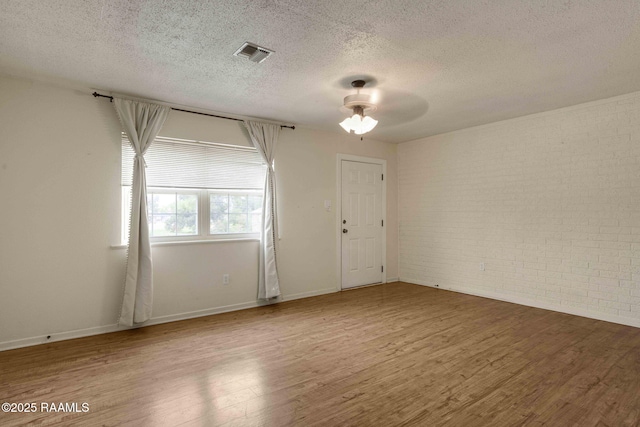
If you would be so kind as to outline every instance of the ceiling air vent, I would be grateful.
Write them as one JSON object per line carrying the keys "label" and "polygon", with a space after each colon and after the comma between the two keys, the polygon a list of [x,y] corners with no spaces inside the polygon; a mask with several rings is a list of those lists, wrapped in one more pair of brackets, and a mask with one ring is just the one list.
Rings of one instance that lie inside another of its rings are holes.
{"label": "ceiling air vent", "polygon": [[269,57],[274,51],[268,49],[254,44],[253,43],[245,42],[234,54],[234,56],[245,57],[253,62],[260,63]]}

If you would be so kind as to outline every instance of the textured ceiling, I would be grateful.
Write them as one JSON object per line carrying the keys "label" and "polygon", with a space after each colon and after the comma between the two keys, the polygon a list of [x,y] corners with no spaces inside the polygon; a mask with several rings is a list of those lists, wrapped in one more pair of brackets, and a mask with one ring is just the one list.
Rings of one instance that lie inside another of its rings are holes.
{"label": "textured ceiling", "polygon": [[[450,0],[440,1],[412,0],[347,1],[253,0],[228,1],[0,0],[0,73],[60,81],[211,110],[293,123],[307,127],[340,132],[342,98],[351,93],[349,81],[366,76],[381,103],[374,117],[381,122],[369,136],[385,141],[398,142],[640,90],[640,2],[636,0],[509,0],[495,1]],[[277,51],[261,65],[231,55],[246,40]]]}

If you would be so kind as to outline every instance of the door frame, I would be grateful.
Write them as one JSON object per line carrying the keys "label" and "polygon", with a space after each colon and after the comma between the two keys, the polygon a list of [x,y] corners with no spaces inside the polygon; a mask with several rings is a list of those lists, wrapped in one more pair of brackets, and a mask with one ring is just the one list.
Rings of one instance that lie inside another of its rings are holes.
{"label": "door frame", "polygon": [[345,154],[338,153],[336,163],[336,180],[337,184],[336,195],[336,235],[337,257],[337,291],[342,291],[342,225],[341,221],[342,217],[342,160],[364,163],[374,164],[382,166],[382,174],[386,178],[382,180],[382,219],[385,224],[382,231],[381,242],[381,261],[384,268],[382,274],[382,283],[386,283],[387,272],[386,269],[386,257],[387,213],[387,203],[386,199],[387,193],[387,161],[384,159]]}

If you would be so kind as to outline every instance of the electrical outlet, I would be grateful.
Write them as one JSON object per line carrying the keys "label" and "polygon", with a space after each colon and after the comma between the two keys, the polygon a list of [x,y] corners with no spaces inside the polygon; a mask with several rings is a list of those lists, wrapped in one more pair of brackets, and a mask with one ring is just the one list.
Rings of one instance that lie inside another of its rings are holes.
{"label": "electrical outlet", "polygon": [[223,285],[229,285],[229,274],[223,274]]}
{"label": "electrical outlet", "polygon": [[482,262],[480,264],[480,271],[485,271],[485,264],[486,263]]}

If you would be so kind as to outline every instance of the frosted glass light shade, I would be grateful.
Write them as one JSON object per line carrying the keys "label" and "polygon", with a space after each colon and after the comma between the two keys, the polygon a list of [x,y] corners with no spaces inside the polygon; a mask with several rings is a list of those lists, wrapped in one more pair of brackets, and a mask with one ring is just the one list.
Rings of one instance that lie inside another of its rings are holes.
{"label": "frosted glass light shade", "polygon": [[362,121],[362,133],[366,133],[372,130],[377,125],[378,121],[374,119],[369,116],[365,116]]}
{"label": "frosted glass light shade", "polygon": [[350,132],[352,128],[352,117],[347,117],[349,118],[345,118],[341,123],[338,124],[347,132],[350,133]]}
{"label": "frosted glass light shade", "polygon": [[358,114],[354,114],[354,115],[346,119],[340,123],[340,126],[346,131],[350,133],[352,130],[355,134],[360,135],[366,133],[372,130],[377,125],[378,121],[373,119],[368,116],[362,117]]}

